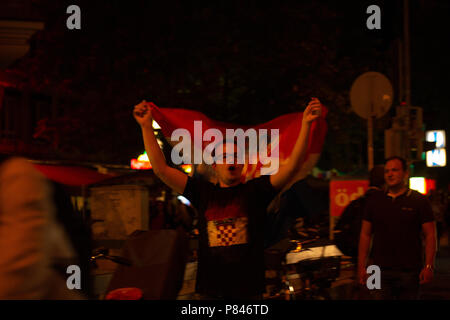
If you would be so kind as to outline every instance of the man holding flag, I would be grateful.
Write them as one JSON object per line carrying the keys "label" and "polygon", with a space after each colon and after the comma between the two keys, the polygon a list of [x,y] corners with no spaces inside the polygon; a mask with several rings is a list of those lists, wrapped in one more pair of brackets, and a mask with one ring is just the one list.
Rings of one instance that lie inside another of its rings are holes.
{"label": "man holding flag", "polygon": [[313,98],[303,113],[300,132],[296,140],[289,158],[274,174],[261,176],[242,184],[242,171],[245,166],[237,161],[240,150],[234,141],[214,141],[216,144],[213,167],[219,181],[216,185],[198,178],[191,177],[168,165],[154,135],[152,125],[153,113],[159,110],[152,104],[144,101],[134,107],[134,117],[141,127],[146,151],[155,174],[167,185],[190,200],[199,213],[199,248],[196,292],[207,299],[260,299],[264,290],[264,226],[267,206],[276,195],[292,178],[299,170],[307,154],[311,125],[322,115],[322,107],[318,99]]}

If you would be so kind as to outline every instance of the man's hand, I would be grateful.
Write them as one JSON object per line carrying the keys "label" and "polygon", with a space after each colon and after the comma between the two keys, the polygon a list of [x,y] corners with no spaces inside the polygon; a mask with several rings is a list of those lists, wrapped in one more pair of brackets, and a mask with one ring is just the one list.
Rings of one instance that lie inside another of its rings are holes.
{"label": "man's hand", "polygon": [[433,270],[429,268],[425,267],[426,268],[423,268],[419,276],[420,282],[418,283],[423,284],[427,284],[432,282],[433,278]]}
{"label": "man's hand", "polygon": [[186,174],[178,170],[167,165],[165,158],[154,135],[154,130],[152,130],[152,117],[150,105],[151,104],[143,100],[140,104],[136,105],[133,112],[134,117],[141,127],[142,131],[145,148],[154,172],[166,185],[176,192],[181,194],[183,193],[188,179]]}
{"label": "man's hand", "polygon": [[140,126],[143,127],[152,126],[152,120],[153,120],[149,103],[144,100],[143,101],[134,107],[134,109],[133,113],[134,117]]}
{"label": "man's hand", "polygon": [[309,124],[311,123],[320,117],[322,112],[322,107],[320,101],[316,98],[312,98],[307,107],[303,113],[303,120],[302,118],[303,123],[307,123]]}
{"label": "man's hand", "polygon": [[301,129],[293,150],[289,159],[285,165],[279,168],[278,172],[270,176],[270,181],[273,187],[277,190],[281,190],[298,171],[306,155],[306,151],[308,146],[308,139],[312,122],[320,117],[322,108],[320,102],[317,98],[313,98],[303,113]]}

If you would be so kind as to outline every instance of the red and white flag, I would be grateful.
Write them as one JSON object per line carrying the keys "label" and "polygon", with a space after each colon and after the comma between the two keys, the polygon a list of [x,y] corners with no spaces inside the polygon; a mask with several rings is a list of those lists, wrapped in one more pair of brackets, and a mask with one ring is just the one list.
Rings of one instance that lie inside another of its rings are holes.
{"label": "red and white flag", "polygon": [[[227,129],[241,129],[246,130],[252,128],[259,132],[259,129],[266,129],[268,133],[272,129],[279,129],[279,162],[281,166],[288,159],[293,149],[301,128],[303,112],[296,112],[283,115],[265,123],[251,126],[246,126],[212,120],[200,112],[196,111],[178,108],[161,108],[150,102],[152,113],[154,119],[160,126],[163,134],[170,143],[173,130],[182,128],[189,131],[193,144],[202,149],[212,142],[204,142],[199,146],[194,139],[195,134],[194,125],[194,121],[201,121],[203,133],[209,129],[219,129],[225,138]],[[327,108],[322,105],[322,113],[321,117],[312,123],[306,157],[304,159],[306,162],[310,156],[320,154],[325,138],[327,130],[326,116],[327,112]],[[245,164],[243,172],[244,180],[248,180],[259,176],[263,165],[259,160],[257,164]]]}

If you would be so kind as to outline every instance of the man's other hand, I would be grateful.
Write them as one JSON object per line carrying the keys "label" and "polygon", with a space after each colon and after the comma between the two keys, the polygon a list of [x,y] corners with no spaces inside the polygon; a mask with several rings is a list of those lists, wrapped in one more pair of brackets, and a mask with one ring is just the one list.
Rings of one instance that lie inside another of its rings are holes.
{"label": "man's other hand", "polygon": [[143,101],[134,107],[133,115],[136,120],[141,127],[152,126],[152,122],[153,118],[152,119],[151,109],[149,105],[149,103],[144,100]]}

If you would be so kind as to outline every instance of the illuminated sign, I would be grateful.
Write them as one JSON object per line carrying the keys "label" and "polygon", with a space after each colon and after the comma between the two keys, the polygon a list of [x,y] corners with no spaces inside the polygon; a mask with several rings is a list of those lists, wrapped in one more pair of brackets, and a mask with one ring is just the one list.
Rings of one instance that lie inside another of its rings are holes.
{"label": "illuminated sign", "polygon": [[411,177],[409,180],[409,184],[410,189],[412,189],[424,194],[426,193],[426,185],[425,178],[423,177]]}
{"label": "illuminated sign", "polygon": [[436,149],[429,151],[426,152],[426,161],[427,167],[445,167],[446,165],[446,150],[443,148],[439,149]]}
{"label": "illuminated sign", "polygon": [[334,227],[336,222],[339,218],[344,210],[348,205],[352,201],[364,195],[369,186],[369,180],[355,180],[351,179],[347,180],[341,179],[332,179],[329,184],[330,188],[329,192],[330,200],[330,211],[329,209],[330,215],[329,214],[330,222],[330,232],[329,236],[331,240],[334,239]]}
{"label": "illuminated sign", "polygon": [[426,141],[435,143],[435,149],[426,152],[426,161],[427,167],[446,167],[446,152],[445,145],[446,147],[445,130],[434,130],[432,131],[426,131]]}
{"label": "illuminated sign", "polygon": [[140,161],[136,159],[132,159],[131,162],[131,167],[132,169],[141,170],[151,169],[152,167],[150,163],[151,162],[146,162]]}
{"label": "illuminated sign", "polygon": [[436,188],[436,181],[431,179],[427,179],[423,177],[411,177],[409,180],[409,188],[413,190],[415,190],[423,194],[428,194],[430,190],[435,190]]}
{"label": "illuminated sign", "polygon": [[439,149],[440,148],[444,148],[446,147],[445,142],[445,131],[443,130],[435,130],[431,131],[427,131],[426,134],[426,141],[429,142],[435,142],[435,148]]}
{"label": "illuminated sign", "polygon": [[369,184],[368,180],[330,180],[330,215],[334,217],[339,217],[350,202],[358,198],[363,195],[366,191]]}
{"label": "illuminated sign", "polygon": [[136,159],[132,159],[131,162],[131,168],[133,169],[140,170],[144,170],[151,169],[152,167],[150,163],[147,155],[145,151],[143,154],[139,155],[140,156]]}
{"label": "illuminated sign", "polygon": [[[133,169],[140,170],[144,170],[151,169],[152,167],[151,163],[149,161],[148,156],[146,152],[142,153],[137,159],[132,159],[131,162],[131,168]],[[190,164],[185,164],[181,166],[181,168],[185,173],[190,174],[192,171],[192,165]]]}

